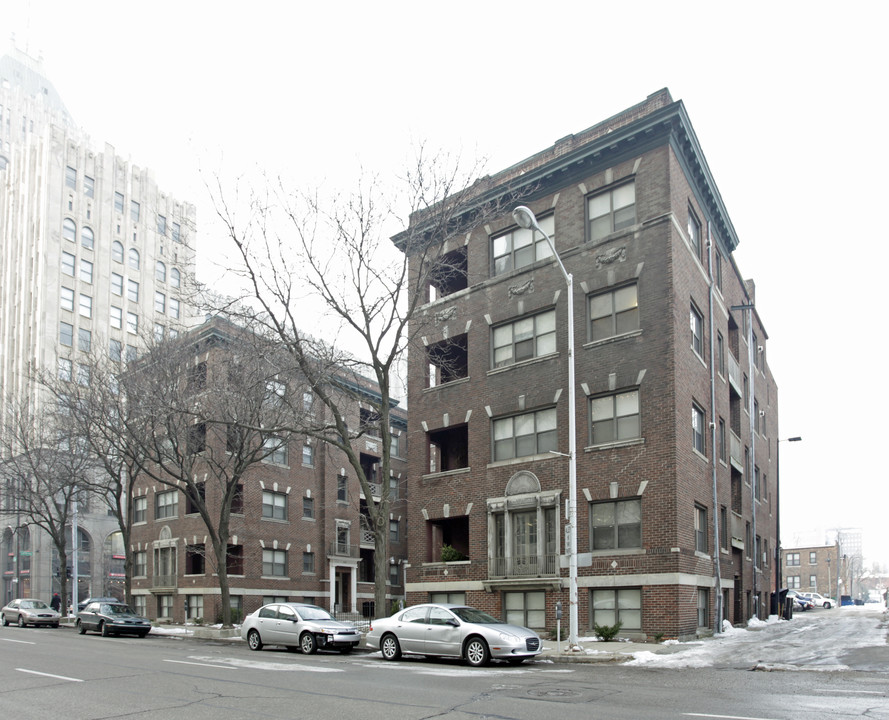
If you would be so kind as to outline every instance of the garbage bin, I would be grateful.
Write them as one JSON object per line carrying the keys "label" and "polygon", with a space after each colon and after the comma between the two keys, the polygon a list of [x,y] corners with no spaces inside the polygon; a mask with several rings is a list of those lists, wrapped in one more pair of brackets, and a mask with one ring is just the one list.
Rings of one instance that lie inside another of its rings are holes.
{"label": "garbage bin", "polygon": [[788,598],[788,589],[785,588],[778,591],[777,595],[778,595],[781,611],[779,614],[783,619],[788,620],[792,619],[793,609],[793,603],[792,598]]}

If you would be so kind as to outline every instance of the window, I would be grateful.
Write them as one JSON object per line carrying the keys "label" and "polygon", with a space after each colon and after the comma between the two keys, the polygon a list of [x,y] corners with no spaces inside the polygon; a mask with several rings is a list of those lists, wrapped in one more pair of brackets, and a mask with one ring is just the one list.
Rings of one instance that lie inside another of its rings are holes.
{"label": "window", "polygon": [[174,490],[169,491],[160,492],[155,495],[155,519],[160,519],[176,517],[178,513],[178,492]]}
{"label": "window", "polygon": [[73,277],[75,274],[75,255],[63,251],[61,259],[61,269],[63,274]]}
{"label": "window", "polygon": [[93,263],[87,260],[81,259],[80,264],[80,279],[85,282],[90,284],[92,283],[93,269]]}
{"label": "window", "polygon": [[140,270],[140,255],[137,249],[131,248],[128,253],[128,263],[129,267],[136,270]]}
{"label": "window", "polygon": [[809,557],[809,565],[813,565],[817,564],[817,552],[811,551],[810,550]]}
{"label": "window", "polygon": [[305,574],[315,574],[315,558],[314,553],[310,552],[303,552],[303,568],[302,572]]}
{"label": "window", "polygon": [[789,589],[794,589],[799,590],[801,587],[800,576],[786,576],[786,584]]}
{"label": "window", "polygon": [[337,501],[344,502],[348,500],[348,484],[347,477],[341,474],[337,476]]}
{"label": "window", "polygon": [[283,493],[268,491],[263,491],[262,496],[262,517],[267,519],[288,520],[287,503],[287,495]]}
{"label": "window", "polygon": [[206,449],[206,423],[197,423],[188,428],[186,440],[186,448],[188,453],[195,454],[202,452]]}
{"label": "window", "polygon": [[91,318],[92,312],[92,297],[88,295],[80,294],[79,299],[79,313],[82,317]]}
{"label": "window", "polygon": [[133,517],[133,522],[138,523],[147,521],[147,497],[145,496],[133,497],[133,504],[134,508]]}
{"label": "window", "polygon": [[64,381],[72,381],[72,375],[73,365],[71,359],[62,358],[58,358],[58,379]]}
{"label": "window", "polygon": [[166,283],[166,265],[162,261],[158,260],[156,263],[156,273],[155,277],[157,282]]}
{"label": "window", "polygon": [[63,239],[72,242],[76,242],[76,226],[73,220],[66,218],[63,220],[62,235]]}
{"label": "window", "polygon": [[692,340],[692,348],[699,357],[703,358],[704,347],[703,346],[703,316],[693,304],[690,308],[690,325]]}
{"label": "window", "polygon": [[492,332],[493,367],[501,367],[555,352],[556,344],[555,309],[551,310],[495,327]]}
{"label": "window", "polygon": [[493,420],[493,460],[499,461],[545,453],[557,447],[557,419],[555,407],[544,410]]}
{"label": "window", "polygon": [[695,552],[708,553],[708,536],[707,513],[707,509],[699,505],[695,505],[694,510]]}
{"label": "window", "polygon": [[287,574],[287,554],[285,550],[269,549],[263,549],[263,564],[262,573],[264,576],[285,577]]}
{"label": "window", "polygon": [[119,296],[123,296],[123,283],[124,279],[122,275],[111,272],[111,290],[112,294]]}
{"label": "window", "polygon": [[166,297],[164,293],[157,291],[155,293],[155,301],[154,306],[155,312],[160,314],[164,314],[166,309]]}
{"label": "window", "polygon": [[166,226],[167,222],[165,216],[158,214],[157,217],[157,232],[161,235],[166,235]]}
{"label": "window", "polygon": [[187,388],[189,392],[196,392],[205,388],[207,380],[207,362],[199,362],[192,366],[189,366],[187,370]]}
{"label": "window", "polygon": [[165,335],[165,327],[163,324],[155,322],[154,325],[153,332],[154,340],[158,343],[163,342]]}
{"label": "window", "polygon": [[281,438],[272,436],[264,439],[263,445],[265,450],[268,454],[264,457],[264,461],[280,465],[288,465],[288,455],[286,442]]}
{"label": "window", "polygon": [[134,302],[138,302],[139,298],[139,284],[136,280],[128,279],[127,284],[127,296],[130,301]]}
{"label": "window", "polygon": [[122,358],[122,346],[121,342],[117,340],[111,339],[109,342],[109,358],[113,361],[120,362]]}
{"label": "window", "polygon": [[72,324],[64,322],[60,322],[60,328],[59,341],[61,345],[68,347],[73,346],[73,331],[74,329]]}
{"label": "window", "polygon": [[179,223],[173,222],[172,221],[171,236],[174,242],[181,242],[181,228]]}
{"label": "window", "polygon": [[286,384],[277,380],[267,380],[265,384],[266,385],[265,396],[265,402],[269,405],[277,407],[282,404],[286,396]]}
{"label": "window", "polygon": [[82,363],[78,363],[77,370],[77,383],[84,387],[88,387],[90,383],[91,371],[89,365]]}
{"label": "window", "polygon": [[185,552],[185,575],[201,575],[205,574],[205,557],[206,553],[204,544],[195,544],[191,545],[186,545]]}
{"label": "window", "polygon": [[699,628],[705,628],[709,626],[709,619],[710,615],[709,610],[709,589],[705,588],[697,588],[697,624]]}
{"label": "window", "polygon": [[112,244],[112,260],[116,262],[122,263],[124,259],[124,248],[121,242],[115,240]]}
{"label": "window", "polygon": [[119,192],[114,192],[114,207],[115,211],[119,213],[123,213],[124,209],[124,195]]}
{"label": "window", "polygon": [[76,189],[76,185],[77,173],[76,169],[69,166],[66,166],[65,181],[66,186],[72,189]]}
{"label": "window", "polygon": [[390,520],[389,525],[389,541],[392,543],[396,543],[400,542],[400,537],[399,522],[396,520]]}
{"label": "window", "polygon": [[175,298],[169,298],[169,314],[172,318],[177,319],[180,317],[180,301]]}
{"label": "window", "polygon": [[133,575],[136,577],[147,577],[147,551],[137,551],[133,553]]}
{"label": "window", "polygon": [[640,588],[624,588],[612,589],[595,589],[591,591],[591,624],[612,626],[620,622],[622,631],[641,631],[641,604],[642,594]]}
{"label": "window", "polygon": [[181,280],[181,276],[180,271],[176,268],[172,268],[170,272],[170,283],[172,287],[176,288],[180,287]]}
{"label": "window", "polygon": [[505,622],[532,628],[545,628],[545,608],[546,592],[537,590],[533,591],[505,592],[503,598]]}
{"label": "window", "polygon": [[693,403],[692,414],[693,446],[695,450],[704,455],[706,450],[705,441],[705,415],[704,410],[697,405]]}
{"label": "window", "polygon": [[724,378],[726,374],[725,367],[725,345],[724,338],[720,332],[717,332],[717,370]]}
{"label": "window", "polygon": [[727,451],[726,430],[725,421],[721,418],[719,418],[718,429],[718,435],[717,439],[719,450],[719,458],[722,462],[726,462],[727,458]]}
{"label": "window", "polygon": [[138,222],[140,218],[140,203],[134,200],[131,200],[131,218],[133,222]]}
{"label": "window", "polygon": [[726,506],[720,506],[720,545],[723,550],[728,549],[728,515]]}
{"label": "window", "polygon": [[638,390],[591,399],[590,404],[591,430],[591,443],[595,445],[637,439],[641,437],[641,428]]}
{"label": "window", "polygon": [[313,446],[307,443],[303,445],[302,454],[302,464],[305,466],[310,467],[314,466],[314,450]]}
{"label": "window", "polygon": [[94,178],[87,176],[83,176],[83,190],[86,197],[93,198],[95,194],[95,183]]}
{"label": "window", "polygon": [[94,234],[91,228],[84,226],[81,231],[81,244],[85,249],[93,250],[94,246]]}
{"label": "window", "polygon": [[631,182],[590,197],[587,202],[587,209],[589,228],[589,239],[595,241],[603,238],[615,231],[634,225],[636,221],[635,204],[635,184]]}
{"label": "window", "polygon": [[786,565],[790,567],[800,566],[800,555],[799,551],[794,553],[786,553]]}
{"label": "window", "polygon": [[591,507],[592,543],[592,550],[606,550],[640,548],[642,544],[641,533],[641,498],[625,500],[593,503]]}
{"label": "window", "polygon": [[231,506],[231,514],[243,514],[244,510],[244,502],[243,485],[239,483],[235,486],[235,491],[232,497]]}
{"label": "window", "polygon": [[60,293],[60,306],[62,310],[73,311],[74,309],[74,293],[73,289],[62,287]]}
{"label": "window", "polygon": [[690,205],[688,211],[687,227],[688,237],[690,243],[695,252],[696,256],[700,258],[701,252],[701,224]]}
{"label": "window", "polygon": [[302,517],[305,519],[314,519],[315,515],[314,506],[314,498],[308,497],[303,497],[303,512]]}
{"label": "window", "polygon": [[137,335],[138,331],[139,320],[137,314],[132,312],[127,312],[127,330],[130,334]]}
{"label": "window", "polygon": [[639,316],[637,290],[637,285],[633,284],[589,297],[589,334],[591,341],[597,341],[618,335],[635,331],[639,329]]}
{"label": "window", "polygon": [[[516,228],[510,232],[494,237],[492,243],[493,274],[497,275],[514,269],[518,269],[552,256],[552,251],[544,236],[535,229]],[[539,227],[555,242],[554,229],[554,215],[538,218]]]}
{"label": "window", "polygon": [[[493,539],[490,549],[489,567],[491,575],[510,577],[532,577],[558,574],[558,529],[556,499],[547,497],[546,502],[553,505],[528,510],[511,508],[491,515],[491,531]],[[468,534],[465,523],[462,527],[454,525],[442,529],[451,532],[451,543],[454,548],[468,551]]]}
{"label": "window", "polygon": [[112,328],[118,329],[122,329],[122,308],[114,306],[110,306],[110,324]]}

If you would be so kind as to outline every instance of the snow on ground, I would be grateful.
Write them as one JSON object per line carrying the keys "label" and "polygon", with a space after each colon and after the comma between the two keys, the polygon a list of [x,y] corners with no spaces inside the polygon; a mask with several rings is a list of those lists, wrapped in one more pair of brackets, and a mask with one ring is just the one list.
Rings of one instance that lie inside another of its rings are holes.
{"label": "snow on ground", "polygon": [[633,653],[634,659],[625,664],[632,666],[650,666],[662,668],[697,667],[755,667],[759,669],[800,669],[833,671],[849,669],[842,657],[856,649],[870,647],[887,648],[887,610],[881,603],[796,613],[789,622],[774,616],[767,621],[752,620],[747,628],[734,628],[729,623],[722,634],[693,642],[677,644],[676,652],[659,652],[641,651]]}

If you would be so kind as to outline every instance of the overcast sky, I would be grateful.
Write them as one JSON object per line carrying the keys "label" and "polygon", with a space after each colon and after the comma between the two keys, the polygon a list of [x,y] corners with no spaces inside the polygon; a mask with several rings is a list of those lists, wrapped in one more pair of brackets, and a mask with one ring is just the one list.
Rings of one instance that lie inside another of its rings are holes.
{"label": "overcast sky", "polygon": [[100,147],[107,141],[138,165],[152,168],[161,188],[198,205],[200,263],[213,240],[212,217],[197,169],[230,178],[259,169],[283,173],[296,184],[350,188],[359,167],[395,173],[418,142],[486,159],[494,173],[667,87],[686,107],[741,242],[734,256],[744,276],[756,280],[758,308],[768,332],[767,358],[779,386],[781,437],[802,436],[803,443],[782,444],[782,545],[821,543],[830,527],[863,527],[866,557],[889,564],[889,485],[877,451],[885,440],[885,356],[875,315],[887,263],[887,225],[866,215],[884,213],[888,156],[885,108],[887,5],[852,1],[836,6],[798,2],[500,2],[273,2],[231,3],[157,0],[151,3],[17,0],[3,11],[3,33],[15,32],[18,46],[44,58],[46,71],[74,116]]}

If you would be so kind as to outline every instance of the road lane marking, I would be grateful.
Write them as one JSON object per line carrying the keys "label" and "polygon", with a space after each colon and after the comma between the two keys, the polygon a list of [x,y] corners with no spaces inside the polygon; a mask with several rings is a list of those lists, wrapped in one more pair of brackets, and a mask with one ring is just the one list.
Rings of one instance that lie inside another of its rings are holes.
{"label": "road lane marking", "polygon": [[28,641],[18,640],[3,638],[4,641],[7,642],[23,644],[28,644],[35,645],[36,643],[32,641]]}
{"label": "road lane marking", "polygon": [[759,717],[735,716],[711,714],[697,713],[683,713],[683,715],[695,717],[714,718],[720,720],[775,720],[773,719]]}
{"label": "road lane marking", "polygon": [[261,670],[266,671],[303,672],[332,673],[341,673],[346,671],[340,668],[325,667],[298,663],[281,663],[259,660],[245,660],[233,658],[217,658],[197,656],[190,656],[192,660],[221,663],[226,663],[226,667]]}
{"label": "road lane marking", "polygon": [[67,681],[76,682],[83,682],[83,679],[74,678],[58,675],[41,672],[36,671],[23,668],[16,668],[16,670],[21,672],[43,676]]}
{"label": "road lane marking", "polygon": [[204,663],[192,662],[175,660],[165,659],[164,658],[164,662],[180,664],[193,665],[205,667],[224,669],[236,669],[232,666],[228,665],[219,665]]}
{"label": "road lane marking", "polygon": [[829,693],[837,695],[854,694],[864,694],[882,695],[886,694],[882,691],[856,690],[832,689],[815,689],[815,692]]}

